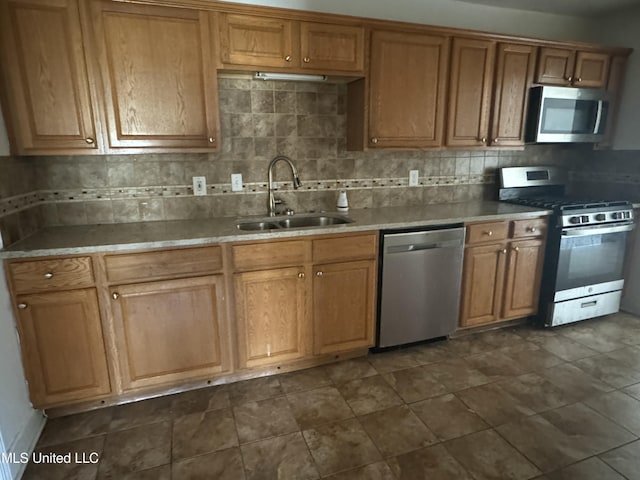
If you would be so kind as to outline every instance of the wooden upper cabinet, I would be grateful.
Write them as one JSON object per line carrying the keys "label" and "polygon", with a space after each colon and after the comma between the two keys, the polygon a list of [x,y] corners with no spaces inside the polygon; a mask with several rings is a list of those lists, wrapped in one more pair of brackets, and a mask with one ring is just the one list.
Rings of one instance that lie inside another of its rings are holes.
{"label": "wooden upper cabinet", "polygon": [[598,147],[606,147],[611,146],[615,132],[624,83],[627,60],[627,56],[615,56],[611,59],[609,71],[609,77],[607,83],[607,89],[612,97],[609,104],[609,109],[607,113],[607,124],[605,132],[605,139],[598,144]]}
{"label": "wooden upper cabinet", "polygon": [[570,49],[545,48],[540,48],[539,53],[537,71],[535,82],[540,84],[566,86],[570,85],[573,79],[573,74],[575,62],[575,51]]}
{"label": "wooden upper cabinet", "polygon": [[0,3],[1,49],[5,90],[5,117],[11,138],[14,153],[27,154],[91,153],[97,151],[99,144],[97,133],[94,107],[92,103],[77,0],[42,0],[18,1],[8,0]]}
{"label": "wooden upper cabinet", "polygon": [[306,22],[301,22],[300,29],[300,47],[302,63],[301,68],[325,71],[364,71],[364,29],[360,27]]}
{"label": "wooden upper cabinet", "polygon": [[570,49],[546,48],[540,48],[537,71],[535,82],[540,84],[549,85],[603,88],[607,85],[610,57],[608,53],[601,52],[581,51]]}
{"label": "wooden upper cabinet", "polygon": [[441,145],[443,132],[449,40],[447,37],[386,31],[376,31],[372,33],[371,49],[369,125],[368,129],[369,147],[436,147]]}
{"label": "wooden upper cabinet", "polygon": [[449,99],[446,144],[450,146],[482,146],[487,144],[489,132],[489,118],[495,56],[495,41],[465,38],[454,38],[451,59],[451,70],[449,86]]}
{"label": "wooden upper cabinet", "polygon": [[364,27],[299,21],[277,18],[235,14],[221,14],[220,25],[221,60],[223,65],[235,65],[253,68],[264,67],[305,70],[313,70],[321,72],[362,72],[364,68]]}
{"label": "wooden upper cabinet", "polygon": [[109,394],[111,390],[97,296],[94,288],[55,292],[35,293],[18,296],[18,319],[25,370],[34,407],[41,408],[97,398]]}
{"label": "wooden upper cabinet", "polygon": [[220,48],[222,63],[241,65],[251,65],[265,67],[276,67],[287,68],[300,63],[299,55],[294,51],[293,30],[293,22],[285,19],[262,17],[246,15],[222,14],[220,18]]}
{"label": "wooden upper cabinet", "polygon": [[606,88],[609,74],[610,55],[605,53],[578,51],[576,57],[574,77],[574,86],[583,87]]}
{"label": "wooden upper cabinet", "polygon": [[524,135],[526,114],[530,88],[532,84],[534,75],[536,55],[536,47],[527,45],[513,44],[498,44],[491,126],[489,144],[495,146],[517,146],[524,145]]}
{"label": "wooden upper cabinet", "polygon": [[217,109],[217,82],[210,24],[213,18],[207,12],[175,8],[168,8],[101,1],[94,3],[95,9],[94,15],[104,90],[109,145],[110,149],[133,148],[190,148],[201,149],[214,148],[218,142]]}

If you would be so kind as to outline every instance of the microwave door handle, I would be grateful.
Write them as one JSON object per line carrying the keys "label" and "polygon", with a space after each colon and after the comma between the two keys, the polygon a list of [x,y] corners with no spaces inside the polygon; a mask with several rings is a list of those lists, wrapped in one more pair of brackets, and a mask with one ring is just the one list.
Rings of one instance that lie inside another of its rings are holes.
{"label": "microwave door handle", "polygon": [[602,114],[604,105],[604,101],[599,99],[596,117],[594,131],[593,129],[593,134],[598,134],[600,130],[600,126],[602,118]]}

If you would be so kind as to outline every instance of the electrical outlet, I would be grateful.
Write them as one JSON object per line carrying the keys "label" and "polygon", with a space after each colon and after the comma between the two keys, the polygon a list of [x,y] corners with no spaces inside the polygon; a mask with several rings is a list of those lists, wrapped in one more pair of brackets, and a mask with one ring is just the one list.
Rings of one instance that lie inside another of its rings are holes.
{"label": "electrical outlet", "polygon": [[409,175],[409,186],[419,186],[419,171],[417,170],[410,170]]}
{"label": "electrical outlet", "polygon": [[231,190],[235,192],[238,191],[242,191],[243,189],[243,185],[242,174],[237,173],[239,174],[231,174]]}
{"label": "electrical outlet", "polygon": [[192,176],[193,186],[193,192],[195,196],[202,196],[206,195],[206,177],[204,176],[194,176],[193,178]]}

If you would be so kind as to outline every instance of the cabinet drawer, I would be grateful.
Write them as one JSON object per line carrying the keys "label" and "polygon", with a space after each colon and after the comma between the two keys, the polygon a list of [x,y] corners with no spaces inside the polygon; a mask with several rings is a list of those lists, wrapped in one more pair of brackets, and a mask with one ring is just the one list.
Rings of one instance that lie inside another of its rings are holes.
{"label": "cabinet drawer", "polygon": [[508,222],[502,221],[504,222],[496,222],[477,224],[472,224],[467,226],[467,244],[471,244],[482,243],[490,241],[498,241],[506,239],[508,235]]}
{"label": "cabinet drawer", "polygon": [[234,270],[241,271],[259,270],[265,268],[291,266],[299,265],[308,261],[310,256],[309,247],[310,242],[306,241],[284,241],[280,242],[274,242],[254,244],[234,245],[232,248]]}
{"label": "cabinet drawer", "polygon": [[362,235],[352,236],[313,240],[313,263],[322,263],[338,261],[345,261],[372,258],[376,257],[377,253],[377,234],[366,234]]}
{"label": "cabinet drawer", "polygon": [[36,292],[48,290],[59,290],[90,287],[94,284],[93,270],[90,257],[76,257],[72,258],[54,259],[34,261],[18,262],[9,264],[10,273],[16,293],[29,292]]}
{"label": "cabinet drawer", "polygon": [[110,283],[120,283],[140,280],[144,281],[154,279],[166,278],[184,275],[194,276],[204,274],[216,273],[222,270],[222,258],[221,247],[217,246],[142,253],[114,255],[105,255],[105,261],[107,277]]}
{"label": "cabinet drawer", "polygon": [[546,218],[538,218],[534,219],[525,219],[512,221],[512,229],[511,238],[540,238],[545,236],[547,228],[547,222]]}

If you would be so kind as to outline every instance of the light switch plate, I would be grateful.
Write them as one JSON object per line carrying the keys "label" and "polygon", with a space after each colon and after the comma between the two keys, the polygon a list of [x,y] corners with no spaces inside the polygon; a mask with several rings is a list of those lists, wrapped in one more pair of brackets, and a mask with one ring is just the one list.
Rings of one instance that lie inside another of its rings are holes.
{"label": "light switch plate", "polygon": [[409,186],[419,186],[419,170],[410,170],[409,175]]}
{"label": "light switch plate", "polygon": [[206,177],[204,176],[194,176],[193,178],[192,176],[193,186],[193,192],[195,196],[202,196],[206,195]]}
{"label": "light switch plate", "polygon": [[242,174],[237,173],[239,174],[231,174],[231,190],[235,192],[236,191],[242,191],[243,189],[243,185]]}

